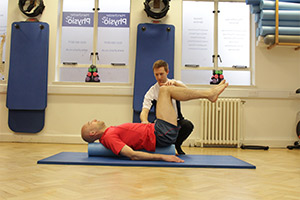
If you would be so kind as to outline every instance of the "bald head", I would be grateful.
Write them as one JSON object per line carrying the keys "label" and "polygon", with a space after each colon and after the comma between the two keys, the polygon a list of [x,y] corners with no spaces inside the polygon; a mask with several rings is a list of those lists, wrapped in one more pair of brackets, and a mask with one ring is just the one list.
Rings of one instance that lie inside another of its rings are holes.
{"label": "bald head", "polygon": [[106,129],[106,126],[104,122],[103,121],[93,120],[89,122],[88,122],[82,126],[81,131],[81,136],[83,140],[89,143],[91,143],[98,139],[100,139],[103,133]]}
{"label": "bald head", "polygon": [[86,125],[86,124],[82,126],[81,132],[81,136],[83,140],[89,143],[94,142],[94,139],[93,141],[89,134],[90,130]]}

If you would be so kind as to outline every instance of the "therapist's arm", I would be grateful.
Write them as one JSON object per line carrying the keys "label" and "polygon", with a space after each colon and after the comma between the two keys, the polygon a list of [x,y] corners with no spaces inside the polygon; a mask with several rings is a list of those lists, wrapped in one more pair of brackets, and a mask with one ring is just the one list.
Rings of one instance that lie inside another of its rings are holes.
{"label": "therapist's arm", "polygon": [[142,124],[143,123],[148,124],[149,123],[148,118],[149,113],[149,109],[145,108],[143,108],[140,114],[140,119]]}

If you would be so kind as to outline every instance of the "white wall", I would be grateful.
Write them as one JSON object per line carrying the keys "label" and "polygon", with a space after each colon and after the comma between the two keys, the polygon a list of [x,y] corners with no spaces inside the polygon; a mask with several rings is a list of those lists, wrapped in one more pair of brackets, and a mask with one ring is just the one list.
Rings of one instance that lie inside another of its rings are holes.
{"label": "white wall", "polygon": [[[8,110],[6,106],[6,82],[0,83],[0,141],[31,142],[78,143],[82,143],[80,136],[81,125],[87,121],[95,118],[104,119],[109,126],[132,121],[132,100],[135,59],[135,55],[137,24],[151,22],[143,10],[143,0],[131,0],[130,56],[129,61],[131,83],[122,85],[106,85],[96,86],[91,84],[73,85],[57,83],[53,82],[55,75],[57,44],[57,38],[60,0],[45,1],[46,8],[39,21],[48,22],[50,26],[49,70],[48,105],[46,111],[45,128],[38,134],[22,133],[13,133],[8,126]],[[269,145],[273,147],[284,147],[292,144],[297,139],[295,129],[296,115],[300,110],[300,97],[294,94],[295,90],[300,87],[300,51],[295,51],[290,47],[276,47],[270,51],[264,47],[260,46],[255,48],[255,87],[229,87],[222,97],[239,97],[246,101],[243,107],[243,121],[242,132],[245,144],[256,144]],[[176,27],[175,36],[175,77],[180,79],[181,53],[181,0],[172,0],[170,10],[161,23],[172,24]],[[199,117],[200,110],[198,101],[191,101],[182,103],[184,116],[194,122],[195,130],[186,145],[198,137]],[[10,26],[11,22],[26,20],[18,8],[17,1],[9,1],[9,9],[6,54],[6,72],[9,66]]]}

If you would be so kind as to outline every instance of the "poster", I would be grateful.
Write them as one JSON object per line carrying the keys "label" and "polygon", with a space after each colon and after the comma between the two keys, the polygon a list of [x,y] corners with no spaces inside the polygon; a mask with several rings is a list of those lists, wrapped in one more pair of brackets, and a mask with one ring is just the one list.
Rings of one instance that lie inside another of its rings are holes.
{"label": "poster", "polygon": [[212,2],[186,1],[183,1],[183,17],[182,50],[182,66],[212,67],[213,65],[212,59],[213,51],[213,40],[214,16],[213,12],[214,8],[214,3]]}

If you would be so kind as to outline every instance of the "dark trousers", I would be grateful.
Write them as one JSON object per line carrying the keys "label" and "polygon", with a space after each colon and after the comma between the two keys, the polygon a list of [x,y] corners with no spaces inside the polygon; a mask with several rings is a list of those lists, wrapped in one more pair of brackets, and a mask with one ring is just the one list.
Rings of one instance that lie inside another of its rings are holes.
{"label": "dark trousers", "polygon": [[194,128],[194,126],[191,121],[190,121],[186,119],[180,119],[182,120],[178,120],[178,126],[180,126],[181,127],[178,134],[175,144],[177,146],[181,146],[184,141],[186,140],[193,130]]}

